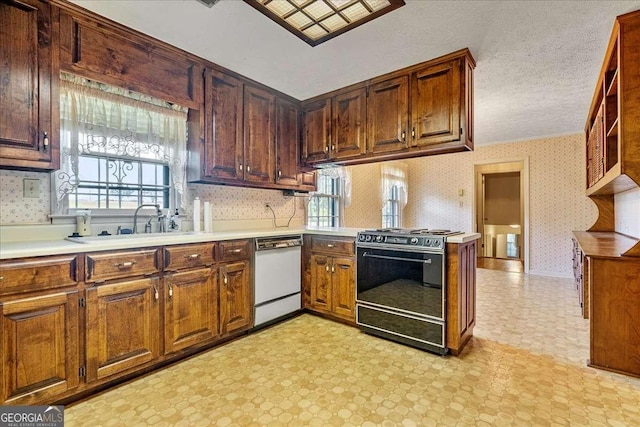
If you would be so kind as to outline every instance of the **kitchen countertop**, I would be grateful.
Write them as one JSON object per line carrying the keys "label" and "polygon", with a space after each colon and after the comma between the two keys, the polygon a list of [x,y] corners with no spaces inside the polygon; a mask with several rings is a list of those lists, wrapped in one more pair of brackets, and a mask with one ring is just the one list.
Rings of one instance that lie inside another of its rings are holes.
{"label": "kitchen countertop", "polygon": [[[0,243],[0,259],[5,259],[88,252],[136,248],[156,246],[195,243],[275,236],[299,234],[318,234],[351,237],[355,238],[358,232],[363,229],[340,227],[299,227],[301,228],[261,229],[213,232],[198,232],[168,233],[145,235],[108,236],[104,238],[94,237],[87,239],[87,243],[80,243],[63,239],[51,240],[4,242]],[[463,243],[480,238],[480,233],[466,233],[447,237],[447,243]]]}

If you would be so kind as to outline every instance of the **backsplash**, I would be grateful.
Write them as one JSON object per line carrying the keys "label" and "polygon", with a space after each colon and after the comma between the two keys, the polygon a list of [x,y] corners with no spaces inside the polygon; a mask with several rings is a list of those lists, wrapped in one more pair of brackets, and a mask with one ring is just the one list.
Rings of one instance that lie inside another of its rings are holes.
{"label": "backsplash", "polygon": [[[0,225],[23,224],[36,224],[49,223],[48,216],[51,210],[50,197],[50,174],[46,173],[0,170]],[[23,178],[40,179],[40,198],[27,198],[23,197]]]}

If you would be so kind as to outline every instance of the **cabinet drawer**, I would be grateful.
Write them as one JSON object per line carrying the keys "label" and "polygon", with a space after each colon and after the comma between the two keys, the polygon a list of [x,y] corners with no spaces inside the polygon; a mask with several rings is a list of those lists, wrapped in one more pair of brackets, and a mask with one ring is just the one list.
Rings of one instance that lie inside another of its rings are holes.
{"label": "cabinet drawer", "polygon": [[238,240],[234,241],[223,241],[219,242],[220,253],[221,261],[229,261],[243,259],[249,259],[252,253],[252,249],[251,245],[254,240]]}
{"label": "cabinet drawer", "polygon": [[76,285],[78,278],[77,255],[71,255],[67,256],[8,260],[0,262],[0,295],[15,293],[43,290]]}
{"label": "cabinet drawer", "polygon": [[355,241],[351,239],[340,240],[335,238],[326,238],[318,236],[312,236],[311,243],[311,251],[326,252],[333,254],[354,255],[354,249]]}
{"label": "cabinet drawer", "polygon": [[103,281],[120,278],[154,274],[159,272],[158,251],[157,247],[152,249],[143,249],[135,251],[123,251],[103,253],[88,254],[86,258],[86,282],[90,282]]}
{"label": "cabinet drawer", "polygon": [[215,243],[208,243],[204,244],[186,245],[165,247],[164,252],[164,269],[171,271],[188,268],[200,267],[213,264],[215,260]]}

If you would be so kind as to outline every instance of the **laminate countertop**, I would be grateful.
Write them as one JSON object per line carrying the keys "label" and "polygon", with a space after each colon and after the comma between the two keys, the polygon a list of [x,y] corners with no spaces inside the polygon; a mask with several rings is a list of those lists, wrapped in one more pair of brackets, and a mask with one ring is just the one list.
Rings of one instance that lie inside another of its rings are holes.
{"label": "laminate countertop", "polygon": [[[76,238],[71,241],[66,239],[0,242],[0,259],[6,259],[98,251],[115,250],[170,245],[209,242],[275,236],[282,236],[300,234],[317,234],[350,237],[355,238],[358,232],[363,229],[340,227],[300,227],[302,228],[264,229],[244,230],[213,232],[196,232],[162,233],[128,235],[80,238]],[[480,233],[465,233],[447,237],[447,243],[464,243],[480,238]]]}

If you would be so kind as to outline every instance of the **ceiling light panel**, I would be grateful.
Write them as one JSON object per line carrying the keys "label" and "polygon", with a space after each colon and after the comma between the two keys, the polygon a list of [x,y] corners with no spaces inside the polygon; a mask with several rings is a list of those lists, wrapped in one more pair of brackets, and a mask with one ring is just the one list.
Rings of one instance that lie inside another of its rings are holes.
{"label": "ceiling light panel", "polygon": [[244,0],[244,1],[312,46],[317,45],[336,36],[405,5],[404,0]]}

